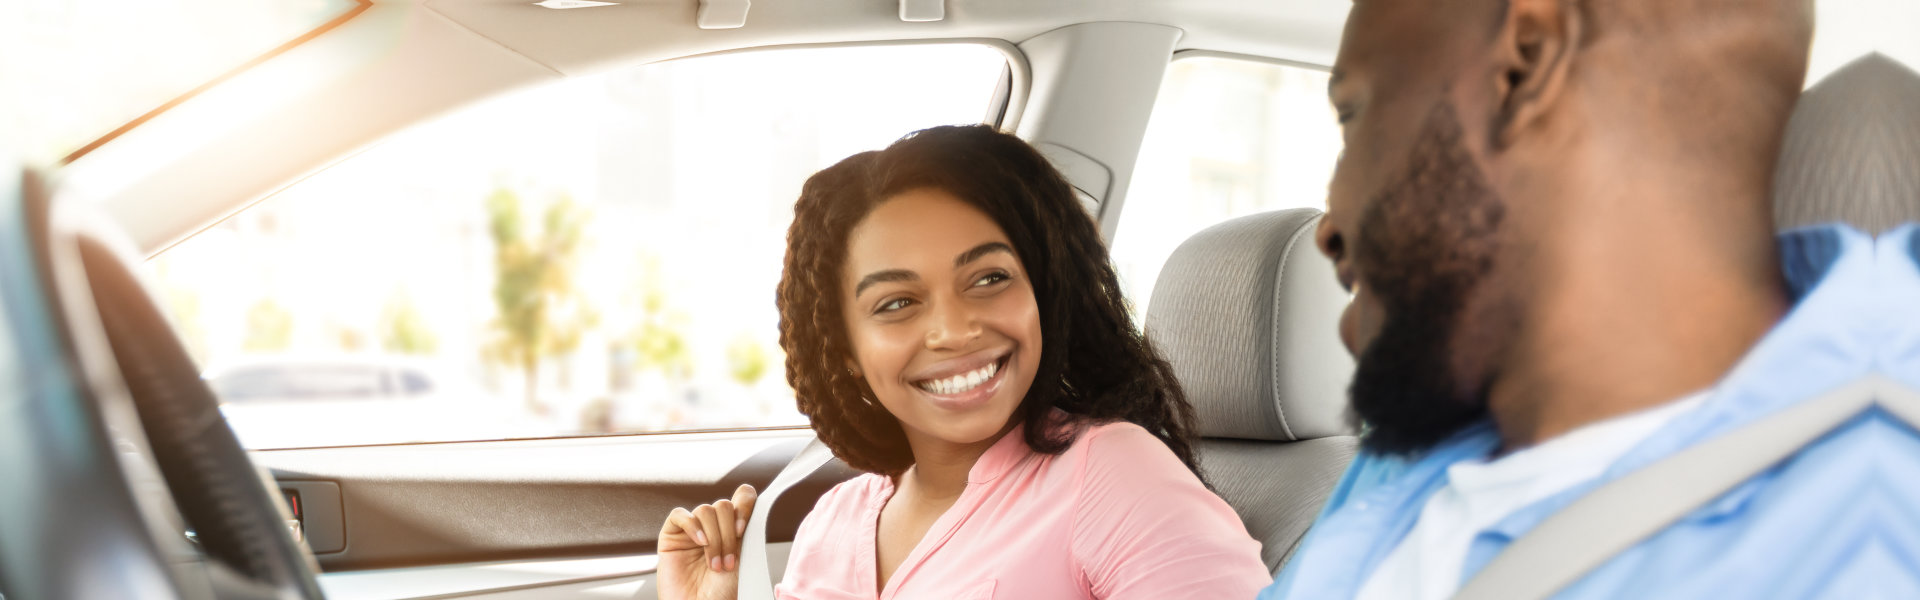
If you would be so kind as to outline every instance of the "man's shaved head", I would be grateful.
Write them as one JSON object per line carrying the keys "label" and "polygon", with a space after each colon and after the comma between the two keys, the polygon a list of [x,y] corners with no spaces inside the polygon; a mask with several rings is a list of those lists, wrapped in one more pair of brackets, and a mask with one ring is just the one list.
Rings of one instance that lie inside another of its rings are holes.
{"label": "man's shaved head", "polygon": [[[1508,429],[1557,427],[1567,416],[1669,393],[1738,357],[1771,304],[1750,300],[1779,294],[1767,190],[1785,124],[1803,82],[1812,30],[1810,0],[1356,0],[1329,87],[1347,144],[1333,181],[1318,240],[1356,296],[1341,322],[1342,337],[1359,359],[1352,399],[1356,415],[1373,427],[1366,441],[1377,452],[1417,452],[1490,411],[1517,444],[1531,436]],[[1608,359],[1652,375],[1615,381],[1597,393],[1568,393],[1582,378],[1577,369],[1604,370]],[[1673,322],[1641,304],[1663,300],[1665,293],[1733,317]],[[1664,347],[1606,354],[1604,346],[1652,343],[1693,350],[1687,359],[1670,359]]]}
{"label": "man's shaved head", "polygon": [[[1580,35],[1582,51],[1596,61],[1616,62],[1615,68],[1584,70],[1575,76],[1587,78],[1595,93],[1619,97],[1616,109],[1639,111],[1661,127],[1687,130],[1690,135],[1676,137],[1701,151],[1730,152],[1728,160],[1773,164],[1784,124],[1804,84],[1813,25],[1811,0],[1591,0],[1566,3],[1577,7],[1585,24]],[[1638,119],[1621,119],[1615,122],[1628,125]]]}

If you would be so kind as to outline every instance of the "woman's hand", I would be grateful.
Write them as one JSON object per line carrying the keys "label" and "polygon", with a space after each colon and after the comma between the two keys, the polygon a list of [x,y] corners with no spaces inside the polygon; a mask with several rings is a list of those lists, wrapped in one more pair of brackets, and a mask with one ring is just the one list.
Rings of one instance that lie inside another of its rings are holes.
{"label": "woman's hand", "polygon": [[732,499],[701,505],[691,511],[676,507],[669,515],[661,530],[657,544],[658,564],[656,581],[661,600],[736,600],[741,540],[758,494],[752,486],[744,484],[736,489]]}

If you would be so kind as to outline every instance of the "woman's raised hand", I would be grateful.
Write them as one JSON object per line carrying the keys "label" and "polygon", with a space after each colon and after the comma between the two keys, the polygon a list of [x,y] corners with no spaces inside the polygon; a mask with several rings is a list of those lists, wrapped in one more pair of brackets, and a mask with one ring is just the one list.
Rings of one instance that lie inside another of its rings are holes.
{"label": "woman's raised hand", "polygon": [[657,544],[658,564],[656,580],[661,600],[736,600],[741,541],[758,495],[752,486],[744,484],[737,488],[731,500],[721,500],[692,509],[676,508],[670,513],[662,527]]}

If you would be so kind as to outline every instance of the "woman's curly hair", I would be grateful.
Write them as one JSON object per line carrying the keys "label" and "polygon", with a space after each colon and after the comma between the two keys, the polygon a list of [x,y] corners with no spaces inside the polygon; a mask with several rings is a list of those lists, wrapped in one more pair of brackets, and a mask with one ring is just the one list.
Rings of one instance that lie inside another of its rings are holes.
{"label": "woman's curly hair", "polygon": [[847,257],[850,231],[880,202],[909,190],[934,187],[958,197],[989,216],[1007,235],[1032,283],[1044,340],[1034,382],[1013,418],[1023,420],[1025,441],[1037,453],[1058,454],[1071,446],[1079,429],[1050,422],[1051,409],[1060,408],[1077,424],[1125,421],[1137,424],[1163,441],[1188,468],[1201,475],[1192,446],[1196,417],[1168,363],[1160,357],[1133,322],[1100,233],[1065,179],[1033,147],[1016,137],[983,125],[934,127],[908,135],[882,151],[857,154],[809,178],[796,204],[777,299],[787,378],[819,438],[843,461],[861,471],[897,476],[914,462],[900,422],[875,400],[864,381],[848,369],[852,352],[841,310],[842,267]]}

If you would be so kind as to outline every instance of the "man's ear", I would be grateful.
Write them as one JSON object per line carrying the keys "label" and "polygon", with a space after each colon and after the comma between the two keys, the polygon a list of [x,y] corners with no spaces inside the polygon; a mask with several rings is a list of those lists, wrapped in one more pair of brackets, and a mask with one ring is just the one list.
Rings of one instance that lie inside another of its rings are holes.
{"label": "man's ear", "polygon": [[1583,23],[1580,11],[1574,4],[1560,0],[1510,0],[1503,30],[1496,49],[1499,112],[1492,121],[1492,147],[1507,148],[1520,133],[1538,122],[1561,98],[1577,51]]}

